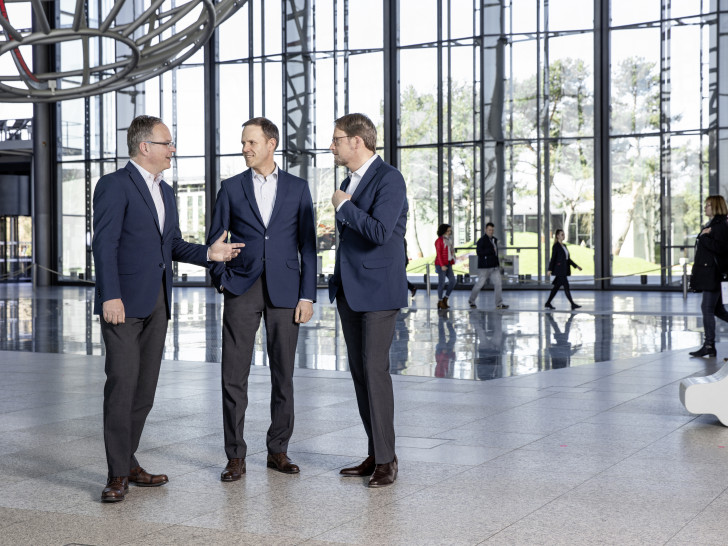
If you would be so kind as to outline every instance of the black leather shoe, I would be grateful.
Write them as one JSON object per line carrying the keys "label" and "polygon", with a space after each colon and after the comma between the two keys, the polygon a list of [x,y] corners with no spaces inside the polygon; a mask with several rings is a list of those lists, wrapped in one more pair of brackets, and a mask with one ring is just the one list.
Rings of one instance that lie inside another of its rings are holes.
{"label": "black leather shoe", "polygon": [[246,464],[244,458],[234,458],[229,460],[227,466],[221,474],[221,481],[230,482],[239,480],[246,471]]}
{"label": "black leather shoe", "polygon": [[693,352],[689,352],[690,356],[697,357],[709,356],[710,357],[715,357],[717,354],[715,347],[710,345],[705,344],[698,350]]}
{"label": "black leather shoe", "polygon": [[574,310],[581,308],[582,306],[575,303],[572,303],[571,305],[571,309]]}
{"label": "black leather shoe", "polygon": [[340,470],[340,474],[345,476],[354,477],[370,476],[374,473],[376,465],[374,456],[369,456],[359,465],[354,467],[344,468]]}
{"label": "black leather shoe", "polygon": [[271,468],[283,473],[292,474],[300,473],[299,467],[290,460],[285,451],[281,453],[271,454],[269,452],[267,459],[267,467]]}
{"label": "black leather shoe", "polygon": [[102,502],[116,502],[123,501],[128,490],[128,477],[124,476],[125,477],[116,477],[108,478],[106,486],[102,492],[101,498]]}
{"label": "black leather shoe", "polygon": [[155,475],[146,472],[142,467],[138,466],[130,471],[128,479],[129,483],[132,483],[138,486],[149,487],[154,487],[164,485],[169,481],[167,476],[163,474]]}
{"label": "black leather shoe", "polygon": [[393,484],[396,479],[398,471],[398,461],[396,455],[391,463],[376,465],[374,472],[369,481],[368,486],[372,488],[384,487]]}
{"label": "black leather shoe", "polygon": [[555,307],[549,303],[546,303],[544,307],[551,310],[555,309]]}

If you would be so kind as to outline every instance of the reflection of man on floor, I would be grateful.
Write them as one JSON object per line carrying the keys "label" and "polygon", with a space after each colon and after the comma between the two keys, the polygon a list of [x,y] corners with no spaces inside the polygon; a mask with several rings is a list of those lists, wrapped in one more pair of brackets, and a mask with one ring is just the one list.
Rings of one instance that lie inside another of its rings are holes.
{"label": "reflection of man on floor", "polygon": [[401,310],[396,319],[394,337],[390,349],[390,373],[397,374],[406,369],[409,357],[409,342],[410,338],[408,325],[409,316],[417,310],[408,309],[406,310]]}
{"label": "reflection of man on floor", "polygon": [[503,316],[495,312],[470,312],[469,320],[477,336],[477,355],[475,359],[476,377],[481,380],[493,379],[503,376],[500,359],[502,350],[503,337],[502,324]]}
{"label": "reflection of man on floor", "polygon": [[[449,318],[447,313],[438,314],[438,341],[436,347],[435,358],[436,362],[435,377],[442,378],[447,378],[452,377],[455,358],[454,346],[456,339],[456,333],[451,320]],[[446,337],[445,329],[446,327],[449,337]]]}
{"label": "reflection of man on floor", "polygon": [[568,319],[564,327],[564,332],[562,333],[554,319],[549,312],[546,316],[554,332],[555,344],[550,344],[549,348],[549,352],[551,360],[551,368],[554,369],[564,368],[570,365],[570,357],[578,351],[579,345],[573,347],[569,340],[569,336],[572,322],[575,316],[574,314],[570,314]]}

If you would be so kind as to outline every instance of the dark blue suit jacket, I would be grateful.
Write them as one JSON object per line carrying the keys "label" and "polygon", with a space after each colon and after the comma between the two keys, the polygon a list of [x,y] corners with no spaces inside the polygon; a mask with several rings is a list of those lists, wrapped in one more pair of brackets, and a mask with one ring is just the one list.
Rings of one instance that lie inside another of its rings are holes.
{"label": "dark blue suit jacket", "polygon": [[[360,312],[391,310],[407,306],[407,286],[403,240],[405,235],[408,209],[405,182],[400,172],[377,157],[367,170],[349,202],[345,202],[335,216],[339,233],[339,243],[336,253],[335,271],[329,283],[330,301],[334,300],[339,289],[343,288],[347,302],[352,310]],[[340,188],[345,191],[351,179],[346,178]]]}
{"label": "dark blue suit jacket", "polygon": [[169,318],[172,286],[172,260],[180,261],[207,267],[207,246],[189,243],[181,239],[176,201],[172,188],[164,182],[160,184],[165,208],[165,226],[160,235],[158,214],[150,192],[145,181],[136,167],[129,162],[124,168],[100,178],[95,189],[93,199],[93,222],[94,234],[92,243],[96,275],[95,314],[102,314],[102,305],[105,301],[120,298],[124,304],[125,316],[135,318],[149,317],[154,307],[165,271],[167,313]]}
{"label": "dark blue suit jacket", "polygon": [[477,242],[476,251],[478,258],[478,269],[484,269],[498,267],[499,265],[499,259],[496,251],[498,238],[493,237],[493,240],[496,246],[495,247],[487,235],[483,235]]}
{"label": "dark blue suit jacket", "polygon": [[216,263],[211,265],[211,274],[214,285],[221,291],[221,286],[232,294],[241,295],[249,289],[265,270],[268,294],[274,307],[295,308],[300,298],[316,301],[316,286],[317,264],[315,224],[311,194],[306,181],[279,169],[275,202],[267,229],[264,224],[255,198],[252,171],[248,169],[242,173],[223,181],[216,200],[208,241],[215,241],[227,228],[233,241],[246,243],[239,255],[228,263]]}

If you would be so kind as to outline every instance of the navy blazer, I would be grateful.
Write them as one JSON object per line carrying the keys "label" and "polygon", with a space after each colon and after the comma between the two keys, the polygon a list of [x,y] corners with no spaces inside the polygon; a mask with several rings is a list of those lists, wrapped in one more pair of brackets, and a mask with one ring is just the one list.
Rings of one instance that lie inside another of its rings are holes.
{"label": "navy blazer", "polygon": [[571,275],[571,266],[578,268],[579,266],[569,258],[567,259],[566,253],[560,243],[554,243],[552,248],[551,257],[548,268],[555,277],[566,277]]}
{"label": "navy blazer", "polygon": [[208,241],[213,241],[221,235],[224,230],[228,230],[232,242],[242,242],[246,245],[237,257],[226,263],[216,263],[211,266],[211,277],[218,290],[224,289],[236,295],[240,295],[248,291],[265,270],[268,295],[274,307],[295,308],[300,298],[316,301],[316,288],[317,262],[315,225],[312,199],[308,184],[305,180],[290,174],[279,168],[275,201],[267,229],[264,224],[255,197],[252,170],[248,169],[242,173],[223,181],[216,200]]}
{"label": "navy blazer", "polygon": [[125,167],[100,178],[95,189],[93,199],[93,224],[94,232],[92,246],[95,265],[96,283],[94,314],[102,314],[102,303],[120,297],[127,317],[142,318],[149,316],[155,305],[164,273],[166,291],[167,313],[169,318],[172,286],[172,260],[180,261],[207,267],[207,246],[189,243],[181,238],[176,200],[172,188],[163,180],[160,185],[165,208],[165,226],[160,234],[158,214],[149,189],[140,171],[129,161]]}
{"label": "navy blazer", "polygon": [[477,242],[476,251],[478,258],[478,269],[485,269],[499,267],[499,261],[497,251],[497,238],[493,237],[493,244],[487,235],[483,235]]}
{"label": "navy blazer", "polygon": [[[391,310],[407,306],[407,284],[403,241],[406,229],[408,207],[405,182],[400,172],[377,156],[359,183],[350,201],[343,204],[335,215],[339,234],[339,243],[336,252],[335,271],[329,282],[329,300],[334,301],[339,288],[343,288],[350,309],[360,312]],[[351,181],[347,177],[340,188],[345,191]]]}

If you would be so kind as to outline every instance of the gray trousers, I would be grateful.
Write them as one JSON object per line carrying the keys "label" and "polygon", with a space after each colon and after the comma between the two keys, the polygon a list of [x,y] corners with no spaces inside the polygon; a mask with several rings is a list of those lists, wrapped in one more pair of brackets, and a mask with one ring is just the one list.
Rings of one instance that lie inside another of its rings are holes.
{"label": "gray trousers", "polygon": [[375,464],[386,464],[392,462],[395,456],[394,401],[391,376],[389,370],[389,352],[394,334],[396,319],[400,309],[379,311],[357,312],[350,308],[340,287],[336,297],[337,308],[341,319],[343,334],[346,342],[349,366],[355,388],[359,412],[368,438],[368,456],[375,456]]}
{"label": "gray trousers", "polygon": [[124,323],[116,325],[107,323],[100,317],[101,331],[106,349],[105,372],[107,377],[104,389],[103,418],[104,428],[104,439],[109,477],[128,476],[131,469],[140,466],[135,456],[147,416],[152,409],[160,369],[168,322],[164,286],[162,282],[154,309],[147,318],[126,318]]}
{"label": "gray trousers", "polygon": [[478,278],[471,292],[469,299],[469,303],[474,304],[478,294],[485,284],[489,278],[494,287],[495,303],[497,307],[503,304],[502,295],[502,279],[499,267],[494,267],[492,268],[478,269]]}
{"label": "gray trousers", "polygon": [[248,381],[256,334],[262,317],[265,322],[268,355],[272,384],[270,405],[271,421],[266,440],[269,454],[286,452],[294,426],[293,374],[299,326],[294,320],[295,308],[277,308],[272,305],[267,295],[264,276],[261,276],[247,292],[238,296],[225,291],[224,295],[222,361],[222,396],[225,451],[228,458],[246,458],[247,446],[243,438],[245,417],[248,401]]}

